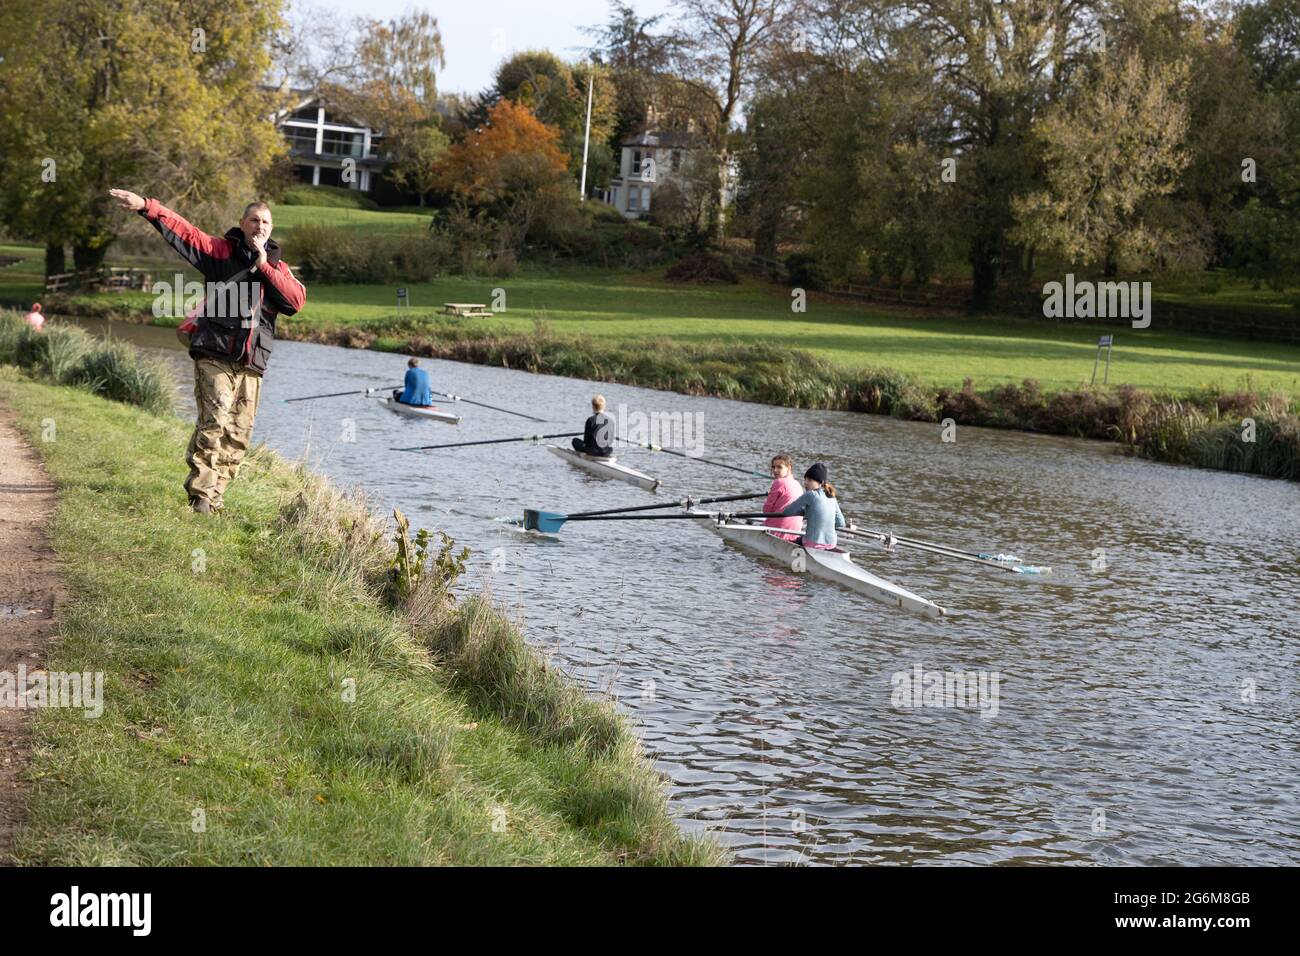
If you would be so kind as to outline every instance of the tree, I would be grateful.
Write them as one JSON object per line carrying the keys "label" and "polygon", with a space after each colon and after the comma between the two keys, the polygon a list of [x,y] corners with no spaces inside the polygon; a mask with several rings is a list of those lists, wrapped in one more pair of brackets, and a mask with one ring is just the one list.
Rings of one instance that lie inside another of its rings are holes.
{"label": "tree", "polygon": [[504,98],[527,107],[543,123],[559,131],[561,148],[570,156],[570,170],[576,180],[580,177],[585,133],[588,80],[592,79],[591,145],[588,161],[588,185],[604,186],[614,169],[611,141],[617,121],[616,91],[606,69],[588,64],[568,65],[548,51],[529,51],[516,54],[502,63],[497,71],[491,99]]}
{"label": "tree", "polygon": [[437,188],[442,178],[437,167],[450,145],[450,138],[436,125],[429,123],[400,130],[391,145],[387,144],[391,162],[385,172],[396,186],[409,189],[418,195],[420,205],[424,206],[426,196]]}
{"label": "tree", "polygon": [[777,42],[781,30],[791,26],[796,0],[674,0],[682,16],[674,36],[673,59],[675,68],[687,86],[708,99],[713,111],[704,128],[714,155],[717,173],[714,201],[716,216],[713,231],[715,235],[721,232],[732,163],[730,144],[733,123],[750,79],[751,66],[769,46]]}
{"label": "tree", "polygon": [[449,137],[442,131],[436,86],[436,71],[446,63],[438,21],[426,12],[415,12],[387,22],[363,18],[356,21],[353,50],[339,54],[345,65],[333,65],[327,78],[317,83],[320,96],[337,112],[377,128],[383,134],[383,145],[390,161],[385,173],[394,184],[414,191],[422,204],[437,178],[434,167],[449,145]]}
{"label": "tree", "polygon": [[792,232],[796,224],[795,205],[797,192],[806,157],[807,140],[797,135],[798,100],[781,94],[772,93],[752,99],[746,114],[746,126],[739,151],[740,184],[737,195],[736,216],[753,238],[755,254],[769,258],[776,257],[780,240]]}
{"label": "tree", "polygon": [[50,248],[46,264],[58,265],[65,242],[71,244],[77,268],[97,268],[114,239],[133,221],[112,209],[107,192],[112,186],[129,186],[178,206],[197,219],[228,215],[249,199],[248,185],[285,147],[267,118],[277,103],[261,86],[270,65],[270,42],[283,25],[278,1],[242,6],[210,0],[149,0],[127,5],[105,0],[8,0],[0,8],[0,102],[4,102],[5,122],[0,125],[0,215],[11,232],[41,240]]}
{"label": "tree", "polygon": [[451,147],[439,167],[442,187],[454,195],[462,208],[473,212],[484,212],[500,223],[496,253],[521,249],[531,228],[550,203],[562,202],[567,194],[567,156],[559,147],[559,132],[540,122],[528,108],[504,99],[493,106],[483,127]]}
{"label": "tree", "polygon": [[591,51],[593,61],[607,69],[615,90],[616,123],[610,139],[616,143],[625,138],[645,122],[648,109],[658,99],[662,99],[658,89],[669,70],[673,54],[678,42],[672,34],[657,32],[665,17],[661,14],[645,18],[638,17],[634,9],[620,0],[610,0],[610,17],[603,27],[583,29],[597,40]]}
{"label": "tree", "polygon": [[1243,5],[1238,15],[1235,39],[1238,46],[1252,63],[1255,78],[1262,88],[1274,91],[1300,93],[1300,0],[1265,0],[1265,2]]}
{"label": "tree", "polygon": [[993,306],[1001,277],[1026,259],[1029,250],[1015,247],[1007,235],[1015,224],[1012,199],[1034,188],[1043,168],[1031,132],[1035,118],[1065,92],[1080,64],[1094,53],[1105,34],[1097,12],[1102,0],[1025,0],[1004,4],[971,4],[965,0],[925,0],[896,6],[899,26],[888,34],[888,51],[908,51],[914,61],[928,65],[946,128],[948,156],[957,160],[957,186],[964,200],[962,219],[972,276],[972,306],[979,311]]}
{"label": "tree", "polygon": [[1044,187],[1013,202],[1019,225],[1012,233],[1027,242],[1054,249],[1074,262],[1102,265],[1106,276],[1115,275],[1121,260],[1150,268],[1180,244],[1196,241],[1144,216],[1154,198],[1171,195],[1189,158],[1184,143],[1188,128],[1187,63],[1147,65],[1135,54],[1102,62],[1093,80],[1038,121],[1034,132],[1042,140],[1045,164]]}

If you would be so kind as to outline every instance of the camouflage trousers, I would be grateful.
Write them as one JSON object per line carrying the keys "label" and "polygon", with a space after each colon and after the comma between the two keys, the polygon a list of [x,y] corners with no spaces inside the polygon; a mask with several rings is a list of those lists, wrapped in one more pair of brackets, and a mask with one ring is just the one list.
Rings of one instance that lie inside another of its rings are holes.
{"label": "camouflage trousers", "polygon": [[236,476],[245,454],[249,449],[260,396],[261,377],[236,364],[204,358],[195,361],[195,397],[197,409],[197,423],[186,453],[190,471],[184,486],[190,499],[205,498],[215,508],[221,508],[225,488]]}

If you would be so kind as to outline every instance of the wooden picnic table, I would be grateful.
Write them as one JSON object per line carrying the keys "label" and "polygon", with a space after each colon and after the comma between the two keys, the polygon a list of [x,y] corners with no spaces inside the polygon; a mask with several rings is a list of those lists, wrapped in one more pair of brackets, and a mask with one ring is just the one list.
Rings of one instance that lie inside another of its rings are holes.
{"label": "wooden picnic table", "polygon": [[471,318],[476,317],[491,317],[493,313],[487,310],[487,305],[482,303],[444,303],[442,314],[446,315]]}

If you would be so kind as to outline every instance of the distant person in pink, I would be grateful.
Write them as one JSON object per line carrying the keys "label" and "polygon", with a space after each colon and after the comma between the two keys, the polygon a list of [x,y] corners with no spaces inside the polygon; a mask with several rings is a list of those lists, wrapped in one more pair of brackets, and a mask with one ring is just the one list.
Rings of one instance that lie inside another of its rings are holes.
{"label": "distant person in pink", "polygon": [[[802,495],[804,490],[800,484],[792,475],[793,462],[791,458],[784,454],[777,454],[771,461],[771,472],[773,480],[762,510],[766,513],[780,512]],[[789,540],[796,540],[803,527],[803,519],[799,517],[765,518],[765,524],[770,527],[794,531],[792,535],[781,535]]]}
{"label": "distant person in pink", "polygon": [[38,332],[43,331],[43,327],[45,323],[45,318],[41,311],[42,307],[40,303],[34,303],[25,318],[29,326],[34,330]]}

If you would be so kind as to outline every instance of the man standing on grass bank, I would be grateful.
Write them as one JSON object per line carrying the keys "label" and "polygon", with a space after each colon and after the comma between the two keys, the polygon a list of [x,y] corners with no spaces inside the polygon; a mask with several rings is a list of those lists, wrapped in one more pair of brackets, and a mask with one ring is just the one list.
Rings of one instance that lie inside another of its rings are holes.
{"label": "man standing on grass bank", "polygon": [[250,443],[260,396],[260,385],[272,351],[277,315],[293,315],[305,305],[305,288],[280,259],[280,246],[269,239],[273,224],[269,206],[258,201],[247,205],[239,225],[220,237],[209,236],[160,203],[125,190],[114,189],[109,192],[125,208],[142,214],[177,252],[204,276],[206,286],[204,304],[179,328],[195,362],[196,426],[187,451],[190,473],[184,485],[193,511],[205,514],[222,510],[225,487],[234,479]]}

